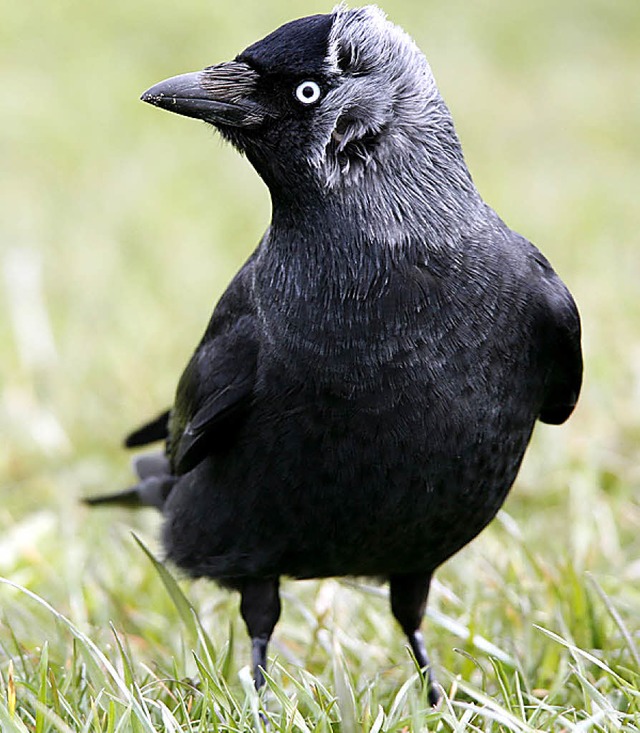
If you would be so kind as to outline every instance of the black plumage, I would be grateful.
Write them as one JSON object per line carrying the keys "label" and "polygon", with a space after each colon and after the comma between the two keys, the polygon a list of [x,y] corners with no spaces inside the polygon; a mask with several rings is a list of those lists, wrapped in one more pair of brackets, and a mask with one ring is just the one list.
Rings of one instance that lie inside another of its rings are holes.
{"label": "black plumage", "polygon": [[390,581],[391,607],[429,681],[432,703],[438,699],[419,629],[433,571],[483,529],[499,509],[516,476],[536,419],[555,424],[567,420],[578,398],[582,371],[579,316],[570,293],[537,248],[508,228],[478,194],[469,175],[451,119],[424,57],[408,37],[373,7],[348,10],[342,6],[331,14],[292,21],[247,49],[233,61],[163,81],[142,95],[149,103],[211,123],[247,157],[270,188],[273,216],[264,238],[219,301],[205,333],[181,379],[173,408],[128,437],[130,447],[165,438],[167,455],[124,496],[163,507],[166,557],[193,576],[207,576],[242,593],[241,610],[253,642],[256,685],[261,685],[267,644],[280,611],[279,577],[372,576]]}

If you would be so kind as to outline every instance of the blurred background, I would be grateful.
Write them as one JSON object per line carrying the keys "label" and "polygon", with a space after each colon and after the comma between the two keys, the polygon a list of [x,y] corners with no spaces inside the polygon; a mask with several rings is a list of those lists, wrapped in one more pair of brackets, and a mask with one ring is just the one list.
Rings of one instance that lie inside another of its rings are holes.
{"label": "blurred background", "polygon": [[[255,246],[270,218],[268,192],[248,164],[203,124],[161,112],[138,101],[141,92],[163,78],[225,60],[290,18],[332,9],[326,2],[281,0],[92,2],[31,0],[3,5],[0,37],[0,573],[30,587],[70,614],[87,615],[97,624],[119,607],[118,592],[141,592],[131,603],[144,602],[146,562],[127,534],[133,525],[155,549],[156,518],[152,513],[88,512],[77,502],[82,495],[121,488],[130,481],[129,459],[119,446],[125,432],[170,404],[177,379],[226,284]],[[471,171],[481,194],[509,224],[539,246],[574,293],[584,321],[585,388],[575,416],[562,428],[540,426],[501,521],[445,568],[440,576],[462,594],[466,583],[491,583],[492,571],[477,576],[478,563],[504,571],[514,534],[539,557],[597,573],[630,618],[639,614],[640,546],[640,296],[640,3],[629,0],[540,0],[512,3],[495,0],[387,0],[383,7],[422,47],[453,115]],[[19,599],[9,595],[4,607],[14,629],[20,625]],[[37,631],[23,628],[24,643]]]}

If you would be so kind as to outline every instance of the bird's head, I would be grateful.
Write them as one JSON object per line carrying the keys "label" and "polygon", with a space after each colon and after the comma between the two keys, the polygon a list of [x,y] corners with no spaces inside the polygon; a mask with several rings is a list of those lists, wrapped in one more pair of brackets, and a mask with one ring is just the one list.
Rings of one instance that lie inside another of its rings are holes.
{"label": "bird's head", "polygon": [[[310,16],[289,22],[243,51],[233,60],[163,81],[143,93],[143,101],[211,124],[247,156],[273,193],[299,192],[310,187],[325,194],[361,183],[367,175],[380,176],[385,169],[394,168],[396,182],[404,177],[403,188],[411,183],[412,171],[426,175],[429,168],[445,167],[449,178],[458,171],[461,186],[471,185],[448,109],[440,96],[427,61],[410,37],[391,22],[374,5],[350,10],[341,4],[331,14]],[[437,175],[432,188],[439,188]]]}

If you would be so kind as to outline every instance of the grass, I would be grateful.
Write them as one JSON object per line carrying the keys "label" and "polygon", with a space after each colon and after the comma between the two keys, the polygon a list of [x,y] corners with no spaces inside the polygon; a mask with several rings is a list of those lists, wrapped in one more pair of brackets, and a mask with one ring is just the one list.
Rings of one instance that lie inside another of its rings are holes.
{"label": "grass", "polygon": [[8,6],[0,30],[0,79],[3,91],[0,165],[0,431],[0,577],[0,727],[1,731],[259,730],[265,718],[274,731],[640,731],[640,522],[638,448],[640,441],[640,321],[637,195],[640,188],[640,97],[635,93],[640,55],[640,5],[596,0],[555,2],[389,2],[385,10],[414,35],[428,56],[454,118],[480,192],[508,222],[541,246],[576,295],[585,325],[586,383],[578,410],[566,427],[539,427],[511,497],[492,527],[439,571],[425,625],[427,643],[447,697],[440,711],[430,711],[401,637],[391,620],[384,589],[342,581],[284,583],[284,616],[275,637],[267,692],[256,697],[248,680],[249,649],[234,597],[204,582],[175,581],[133,540],[131,529],[156,556],[158,519],[152,512],[87,511],[77,503],[80,496],[126,485],[131,477],[119,436],[170,402],[176,380],[209,315],[213,303],[260,236],[269,216],[267,193],[248,165],[200,126],[136,103],[140,92],[161,78],[229,57],[291,16],[328,10],[326,3],[238,0],[232,7],[194,0],[179,7],[155,2],[87,4],[36,1]]}

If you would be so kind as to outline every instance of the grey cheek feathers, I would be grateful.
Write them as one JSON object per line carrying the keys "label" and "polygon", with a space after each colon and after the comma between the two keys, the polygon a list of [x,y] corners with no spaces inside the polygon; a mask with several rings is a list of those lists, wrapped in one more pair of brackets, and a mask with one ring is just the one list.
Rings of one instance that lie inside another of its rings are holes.
{"label": "grey cheek feathers", "polygon": [[[334,20],[330,34],[326,65],[327,74],[337,77],[337,83],[318,108],[315,122],[317,128],[316,144],[309,152],[309,160],[326,189],[359,184],[369,166],[380,176],[380,169],[393,160],[397,161],[411,149],[419,160],[405,160],[406,165],[418,165],[424,169],[441,157],[440,139],[449,134],[455,135],[448,110],[440,95],[427,60],[408,34],[387,20],[383,12],[373,5],[351,10],[340,4],[334,11]],[[422,153],[415,153],[422,146]]]}

